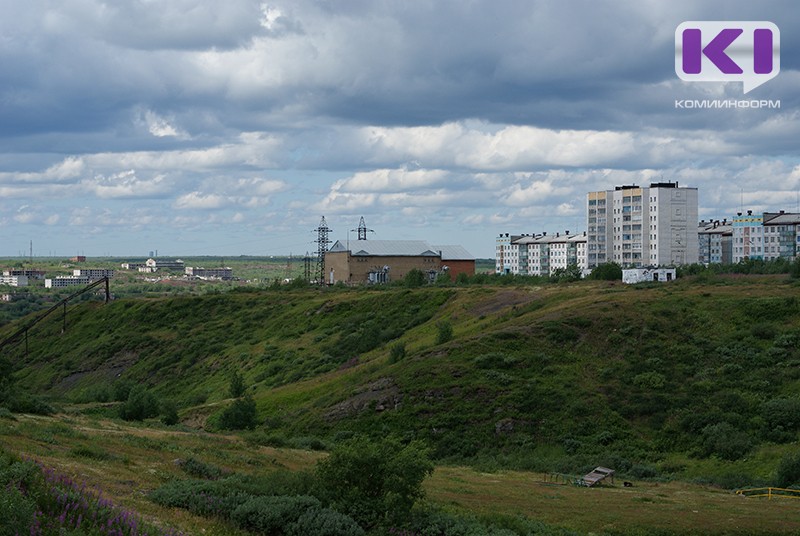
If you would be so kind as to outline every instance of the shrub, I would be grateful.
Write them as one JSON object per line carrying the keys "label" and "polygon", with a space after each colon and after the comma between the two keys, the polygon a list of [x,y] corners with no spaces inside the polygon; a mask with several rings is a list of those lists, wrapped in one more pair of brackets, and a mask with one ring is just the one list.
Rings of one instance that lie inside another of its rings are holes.
{"label": "shrub", "polygon": [[363,530],[351,517],[327,508],[309,508],[306,512],[301,515],[299,519],[290,525],[286,530],[286,534],[290,536],[362,536],[365,534]]}
{"label": "shrub", "polygon": [[761,405],[760,412],[766,424],[767,435],[770,439],[778,441],[791,441],[800,427],[800,399],[794,398],[770,399]]}
{"label": "shrub", "polygon": [[130,380],[124,380],[122,379],[115,382],[112,388],[114,401],[123,402],[129,399],[130,392],[134,385]]}
{"label": "shrub", "polygon": [[257,414],[256,403],[249,394],[236,400],[230,406],[224,410],[220,416],[219,423],[220,428],[227,430],[239,430],[246,429],[250,430],[254,429],[257,423]]}
{"label": "shrub", "polygon": [[420,287],[426,284],[427,278],[424,272],[416,268],[409,271],[405,276],[403,280],[404,286],[411,288]]}
{"label": "shrub", "polygon": [[246,530],[273,535],[281,535],[286,534],[285,529],[291,524],[299,520],[306,511],[312,508],[319,508],[321,505],[319,500],[310,496],[271,496],[269,497],[254,497],[237,507],[231,514],[231,519],[240,527]]}
{"label": "shrub", "polygon": [[390,347],[390,363],[395,363],[405,358],[406,356],[406,351],[405,344],[401,342],[397,342]]}
{"label": "shrub", "polygon": [[447,342],[451,340],[453,335],[453,331],[452,326],[450,322],[446,320],[441,321],[437,322],[437,335],[436,344],[442,344]]}
{"label": "shrub", "polygon": [[193,457],[189,457],[179,463],[181,469],[191,476],[202,479],[215,480],[220,478],[223,474],[223,470],[220,468],[214,465],[206,463]]}
{"label": "shrub", "polygon": [[170,426],[177,424],[179,421],[179,417],[177,409],[177,406],[174,401],[170,400],[164,400],[161,404],[161,413],[162,415],[161,420],[163,424]]}
{"label": "shrub", "polygon": [[615,263],[604,263],[606,264],[601,264],[594,268],[587,279],[616,281],[622,279],[622,270],[621,266]]}
{"label": "shrub", "polygon": [[242,377],[238,372],[234,372],[231,376],[229,387],[229,393],[230,397],[234,398],[238,398],[245,394],[246,386]]}
{"label": "shrub", "polygon": [[361,436],[344,442],[335,448],[328,457],[317,463],[317,473],[323,493],[328,496],[334,508],[349,515],[365,528],[370,528],[382,522],[402,522],[406,520],[413,504],[424,495],[422,484],[424,478],[433,472],[433,465],[428,456],[428,451],[417,440],[404,446],[394,439],[385,439],[377,441]]}
{"label": "shrub", "polygon": [[159,415],[159,403],[156,397],[142,385],[137,385],[131,388],[127,401],[120,406],[119,414],[122,419],[130,421],[139,421]]}
{"label": "shrub", "polygon": [[31,498],[27,497],[16,487],[12,485],[6,486],[4,482],[0,489],[0,536],[15,536],[20,534],[20,529],[24,529],[31,526],[36,508],[36,504]]}
{"label": "shrub", "polygon": [[792,486],[800,485],[800,453],[791,453],[786,455],[782,458],[776,471],[776,484],[778,487],[785,488]]}
{"label": "shrub", "polygon": [[746,433],[735,428],[730,424],[725,422],[709,425],[704,428],[701,433],[701,440],[702,444],[701,448],[703,456],[708,456],[715,455],[722,459],[732,461],[739,459],[748,453],[753,447],[754,443],[751,437]]}

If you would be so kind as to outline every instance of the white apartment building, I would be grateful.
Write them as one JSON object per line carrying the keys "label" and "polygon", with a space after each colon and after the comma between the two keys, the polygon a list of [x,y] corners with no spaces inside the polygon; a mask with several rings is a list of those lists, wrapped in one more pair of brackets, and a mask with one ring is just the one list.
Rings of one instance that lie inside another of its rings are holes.
{"label": "white apartment building", "polygon": [[796,259],[800,248],[800,213],[787,213],[781,211],[777,213],[764,213],[762,217],[763,222],[764,258],[769,260],[780,258]]}
{"label": "white apartment building", "polygon": [[746,214],[738,213],[733,219],[733,263],[737,263],[747,259],[764,259],[764,238],[763,215],[754,215],[752,210],[748,210]]}
{"label": "white apartment building", "polygon": [[496,267],[504,267],[496,273],[543,276],[551,275],[559,268],[565,269],[572,265],[576,265],[583,270],[586,269],[587,250],[586,243],[586,233],[574,235],[568,232],[564,234],[547,235],[547,233],[527,235],[517,235],[501,234],[497,240]]}
{"label": "white apartment building", "polygon": [[496,241],[496,274],[519,274],[519,248],[515,243],[522,235],[510,235],[507,233],[500,234]]}
{"label": "white apartment building", "polygon": [[677,183],[651,183],[650,187],[620,186],[612,190],[587,193],[587,263],[589,268],[608,262],[614,262],[626,267],[633,267],[690,264],[699,261],[699,252],[697,227],[698,215],[698,188],[679,187]]}
{"label": "white apartment building", "polygon": [[733,253],[733,225],[725,219],[721,220],[713,220],[709,221],[701,220],[698,227],[699,262],[706,265],[711,264],[728,264],[732,263]]}

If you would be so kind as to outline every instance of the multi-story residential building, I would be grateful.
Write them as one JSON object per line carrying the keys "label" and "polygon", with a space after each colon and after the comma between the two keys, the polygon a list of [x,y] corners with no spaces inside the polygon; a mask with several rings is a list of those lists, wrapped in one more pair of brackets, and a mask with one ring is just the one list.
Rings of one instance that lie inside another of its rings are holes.
{"label": "multi-story residential building", "polygon": [[701,220],[698,227],[699,262],[703,264],[731,264],[733,256],[733,241],[732,237],[733,233],[733,225],[726,219],[721,220],[713,220],[709,221]]}
{"label": "multi-story residential building", "polygon": [[733,264],[748,259],[764,259],[764,235],[763,216],[754,215],[752,210],[748,210],[746,214],[738,213],[733,219],[733,233],[732,237],[733,241]]}
{"label": "multi-story residential building", "polygon": [[79,277],[87,277],[88,279],[93,281],[105,278],[114,278],[114,269],[73,269],[73,275]]}
{"label": "multi-story residential building", "polygon": [[[564,234],[547,235],[547,233],[527,235],[512,235],[502,234],[498,239],[496,266],[503,266],[502,270],[496,273],[527,275],[550,275],[560,268],[565,269],[572,265],[576,265],[583,270],[586,266],[587,259],[586,232],[574,235],[568,231]],[[513,241],[507,244],[507,239],[514,237]]]}
{"label": "multi-story residential building", "polygon": [[506,234],[500,234],[496,241],[496,273],[501,274],[506,274],[519,273],[519,248],[515,243],[522,235],[512,235]]}
{"label": "multi-story residential building", "polygon": [[660,182],[643,188],[635,185],[617,187],[613,190],[587,193],[587,267],[592,268],[605,262],[615,262],[623,266],[632,267],[686,264],[696,262],[699,257],[696,227],[698,208],[697,188],[678,187],[678,183]]}
{"label": "multi-story residential building", "polygon": [[797,258],[800,247],[800,213],[787,213],[781,211],[777,213],[764,213],[762,217],[763,223],[764,259],[788,258],[793,260]]}

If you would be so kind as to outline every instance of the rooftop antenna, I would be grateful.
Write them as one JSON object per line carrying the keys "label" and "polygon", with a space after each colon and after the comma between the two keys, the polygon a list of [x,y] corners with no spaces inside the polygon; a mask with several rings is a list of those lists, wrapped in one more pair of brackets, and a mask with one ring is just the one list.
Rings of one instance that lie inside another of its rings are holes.
{"label": "rooftop antenna", "polygon": [[315,241],[318,245],[316,274],[317,278],[317,283],[322,286],[325,284],[324,261],[327,250],[330,243],[329,234],[332,230],[328,226],[324,216],[322,216],[319,226],[315,231],[317,232],[318,236]]}

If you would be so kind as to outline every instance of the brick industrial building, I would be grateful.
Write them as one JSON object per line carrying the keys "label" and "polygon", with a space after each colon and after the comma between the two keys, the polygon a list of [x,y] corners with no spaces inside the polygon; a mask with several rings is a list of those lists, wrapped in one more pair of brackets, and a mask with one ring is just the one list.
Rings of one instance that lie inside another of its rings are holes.
{"label": "brick industrial building", "polygon": [[470,276],[475,274],[475,257],[462,247],[451,245],[443,246],[431,245],[424,241],[410,240],[357,240],[348,245],[337,240],[325,254],[325,262],[324,271],[327,284],[343,283],[348,284],[381,283],[402,280],[411,269],[418,269],[433,279],[440,273],[449,273],[453,281],[461,272]]}

